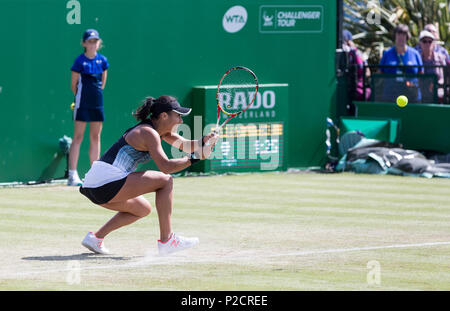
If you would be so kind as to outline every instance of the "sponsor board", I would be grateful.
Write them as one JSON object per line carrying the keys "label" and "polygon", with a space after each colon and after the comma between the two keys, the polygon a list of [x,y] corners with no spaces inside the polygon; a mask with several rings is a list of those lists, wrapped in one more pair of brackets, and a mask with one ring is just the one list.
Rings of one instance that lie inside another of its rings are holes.
{"label": "sponsor board", "polygon": [[[287,136],[286,129],[288,117],[288,84],[260,84],[255,101],[247,110],[233,119],[222,129],[220,137],[210,158],[202,163],[202,169],[197,165],[198,170],[206,171],[227,172],[231,171],[238,172],[276,170],[286,169],[286,162],[284,153]],[[217,114],[216,90],[217,86],[200,86],[194,88],[194,110],[205,117],[196,121],[194,116],[193,128],[194,136],[198,137],[209,134],[215,126]],[[245,92],[237,92],[237,96],[225,104],[235,108],[245,108],[251,100],[251,96]],[[222,114],[221,118],[226,118]]]}
{"label": "sponsor board", "polygon": [[323,31],[324,9],[322,5],[262,5],[259,9],[259,33],[318,33]]}

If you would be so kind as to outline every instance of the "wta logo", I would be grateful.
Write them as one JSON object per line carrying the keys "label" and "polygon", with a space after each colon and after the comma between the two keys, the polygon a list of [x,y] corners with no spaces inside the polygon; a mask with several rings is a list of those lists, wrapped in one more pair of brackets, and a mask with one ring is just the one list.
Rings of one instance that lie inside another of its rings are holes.
{"label": "wta logo", "polygon": [[247,12],[245,8],[244,7],[237,5],[239,6],[234,6],[227,10],[223,17],[223,18],[222,22],[224,30],[228,32],[229,33],[235,33],[241,30],[245,25],[247,21]]}

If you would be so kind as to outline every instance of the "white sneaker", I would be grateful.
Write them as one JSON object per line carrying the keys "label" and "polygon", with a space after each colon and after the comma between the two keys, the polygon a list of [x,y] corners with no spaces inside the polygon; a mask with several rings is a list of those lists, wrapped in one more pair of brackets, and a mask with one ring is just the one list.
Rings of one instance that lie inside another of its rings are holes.
{"label": "white sneaker", "polygon": [[69,177],[68,180],[67,185],[70,186],[80,186],[82,185],[82,181],[81,180],[78,176],[73,176],[75,177]]}
{"label": "white sneaker", "polygon": [[168,241],[164,242],[160,240],[158,240],[158,246],[159,254],[162,255],[166,255],[175,252],[190,248],[194,246],[199,243],[199,239],[196,237],[192,238],[188,238],[176,235],[175,233],[172,233]]}
{"label": "white sneaker", "polygon": [[82,242],[82,245],[92,251],[99,254],[110,254],[109,250],[105,247],[103,243],[103,239],[97,238],[94,233],[90,232],[85,236],[85,237]]}

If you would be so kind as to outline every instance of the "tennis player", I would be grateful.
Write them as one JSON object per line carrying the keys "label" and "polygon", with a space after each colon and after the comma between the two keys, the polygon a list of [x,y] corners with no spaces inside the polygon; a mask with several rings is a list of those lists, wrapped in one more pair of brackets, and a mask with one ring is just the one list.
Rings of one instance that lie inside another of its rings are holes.
{"label": "tennis player", "polygon": [[[149,97],[145,99],[145,103],[133,114],[139,123],[125,132],[116,143],[103,154],[99,160],[94,162],[91,168],[85,176],[84,182],[79,191],[94,203],[111,210],[118,212],[96,232],[89,232],[82,241],[82,245],[95,253],[104,254],[109,254],[103,243],[103,239],[111,232],[119,228],[130,224],[148,215],[151,210],[151,204],[141,195],[152,192],[156,193],[155,201],[160,227],[160,238],[157,242],[160,255],[164,255],[192,247],[199,242],[199,238],[189,238],[173,234],[171,224],[173,185],[171,174],[182,170],[199,161],[208,158],[215,143],[205,145],[213,135],[204,136],[201,140],[187,140],[176,133],[177,126],[183,122],[181,117],[190,113],[191,109],[180,106],[176,99],[170,96],[162,96],[156,99]],[[169,159],[162,148],[161,141],[162,140],[184,151],[190,155],[181,158]],[[153,160],[160,171],[136,171],[137,165]]]}

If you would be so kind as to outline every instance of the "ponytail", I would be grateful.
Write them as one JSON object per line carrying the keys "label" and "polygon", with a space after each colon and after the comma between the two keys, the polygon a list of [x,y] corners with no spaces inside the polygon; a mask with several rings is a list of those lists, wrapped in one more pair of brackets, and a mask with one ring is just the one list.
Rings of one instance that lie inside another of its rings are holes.
{"label": "ponytail", "polygon": [[137,108],[136,113],[135,111],[132,115],[138,120],[136,121],[142,121],[146,119],[152,111],[152,108],[155,101],[155,98],[151,97],[146,97],[144,101],[143,100],[144,104]]}
{"label": "ponytail", "polygon": [[137,108],[136,112],[131,114],[139,121],[143,121],[147,119],[150,115],[151,118],[156,120],[162,112],[167,112],[171,110],[171,103],[177,101],[175,97],[164,95],[156,99],[152,97],[147,97],[143,100],[144,104]]}

